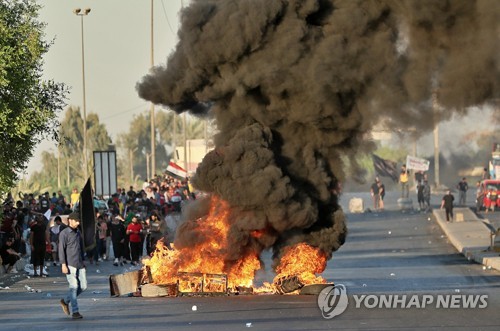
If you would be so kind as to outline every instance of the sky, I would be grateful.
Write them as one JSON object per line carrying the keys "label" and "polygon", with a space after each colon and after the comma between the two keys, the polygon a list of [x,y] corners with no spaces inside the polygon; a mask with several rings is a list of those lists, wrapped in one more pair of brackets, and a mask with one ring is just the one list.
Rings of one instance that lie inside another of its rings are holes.
{"label": "sky", "polygon": [[[87,113],[98,113],[101,122],[105,125],[114,143],[118,134],[127,130],[134,116],[150,109],[150,103],[140,98],[136,92],[135,85],[151,69],[151,1],[140,0],[36,0],[43,7],[39,13],[39,20],[46,23],[45,40],[53,40],[53,44],[44,58],[43,79],[65,83],[70,89],[67,100],[67,105],[60,114],[61,121],[67,106],[74,106],[83,108],[83,94],[81,34],[81,18],[72,13],[75,8],[91,8],[90,13],[83,18],[84,30],[86,109]],[[177,33],[179,26],[179,12],[183,5],[188,5],[189,0],[154,0],[153,30],[154,40],[153,52],[155,65],[166,63],[167,56],[172,52],[178,40]],[[56,142],[46,140],[38,146],[28,166],[27,175],[39,169],[42,151],[56,151]]]}
{"label": "sky", "polygon": [[[87,113],[97,113],[101,121],[106,127],[114,143],[119,133],[128,130],[133,117],[150,109],[150,103],[140,98],[136,90],[136,83],[149,72],[151,65],[151,6],[151,2],[143,0],[36,0],[41,6],[39,20],[46,23],[45,40],[53,40],[53,44],[44,58],[43,78],[65,83],[70,89],[67,100],[67,106],[83,107],[81,40],[81,18],[72,13],[75,8],[91,8],[91,12],[83,18],[84,24],[85,67]],[[189,0],[154,0],[154,65],[165,64],[168,56],[173,52],[178,40],[177,35],[179,27],[179,10],[189,4]],[[440,123],[442,145],[449,149],[459,148],[463,142],[457,134],[492,129],[491,123],[484,120],[492,110],[475,109],[467,117],[454,117],[451,121]],[[43,141],[36,149],[26,172],[27,177],[34,171],[39,170],[42,151],[56,151],[56,143],[52,141]],[[420,154],[432,155],[432,136],[428,136],[419,141]],[[60,114],[61,121],[64,115],[65,108]]]}

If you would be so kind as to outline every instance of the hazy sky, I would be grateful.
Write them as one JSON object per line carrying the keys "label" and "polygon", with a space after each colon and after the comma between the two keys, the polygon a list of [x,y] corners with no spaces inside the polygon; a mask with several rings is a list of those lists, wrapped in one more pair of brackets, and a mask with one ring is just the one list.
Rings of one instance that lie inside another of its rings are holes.
{"label": "hazy sky", "polygon": [[[148,72],[151,62],[151,2],[144,0],[36,0],[43,7],[40,12],[39,20],[46,23],[46,40],[54,39],[54,43],[45,57],[44,78],[62,82],[70,87],[67,104],[83,108],[81,40],[81,18],[72,13],[75,8],[91,8],[91,12],[84,19],[85,76],[86,84],[86,105],[87,113],[98,113],[101,123],[105,124],[114,142],[118,133],[124,132],[128,129],[133,116],[149,109],[151,104],[139,98],[135,88],[136,83]],[[167,58],[177,43],[177,32],[179,25],[179,12],[183,4],[188,5],[188,0],[154,0],[154,65],[165,63]],[[37,149],[28,167],[28,173],[38,169],[41,151],[55,149],[55,142],[44,141]]]}
{"label": "hazy sky", "polygon": [[[151,50],[150,35],[151,31],[150,0],[36,0],[42,7],[39,20],[48,24],[45,29],[46,40],[54,39],[54,43],[45,57],[44,78],[64,83],[71,88],[66,104],[81,107],[83,103],[82,88],[81,25],[81,18],[72,13],[75,8],[91,8],[89,15],[84,17],[85,68],[87,113],[97,113],[115,142],[118,134],[127,130],[133,117],[149,109],[150,104],[139,97],[135,89],[136,83],[149,71]],[[177,41],[177,31],[179,27],[179,10],[188,4],[189,0],[154,0],[154,65],[164,64],[168,55],[173,51]],[[461,143],[461,135],[472,131],[491,130],[492,124],[485,119],[484,113],[476,109],[470,117],[456,118],[452,121],[441,123],[443,145],[450,149],[458,148]],[[40,155],[43,150],[55,151],[55,142],[45,141],[38,147],[28,167],[28,174],[39,169]],[[429,137],[420,141],[419,152],[433,154],[429,149],[432,141]]]}

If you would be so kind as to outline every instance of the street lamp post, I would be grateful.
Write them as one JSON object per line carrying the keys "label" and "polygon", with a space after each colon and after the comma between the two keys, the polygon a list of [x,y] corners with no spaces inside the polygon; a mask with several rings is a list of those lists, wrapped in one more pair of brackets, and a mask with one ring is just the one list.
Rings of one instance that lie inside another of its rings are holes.
{"label": "street lamp post", "polygon": [[84,32],[83,17],[88,15],[92,9],[88,8],[84,9],[77,8],[72,11],[76,14],[74,15],[80,16],[81,20],[81,38],[82,60],[82,73],[83,95],[83,142],[84,176],[84,181],[86,182],[88,178],[88,169],[87,148],[87,130],[86,107],[86,99],[85,76],[85,71],[84,48]]}
{"label": "street lamp post", "polygon": [[[155,148],[156,150],[155,143],[155,110],[154,105],[155,104],[151,103],[150,119],[151,125],[151,176],[155,175],[156,169],[156,157]],[[154,26],[153,22],[154,14],[153,5],[155,1],[151,0],[151,32],[150,36],[151,42],[151,53],[150,51],[151,68],[155,67],[154,66]],[[149,177],[148,175],[148,179],[150,179]]]}

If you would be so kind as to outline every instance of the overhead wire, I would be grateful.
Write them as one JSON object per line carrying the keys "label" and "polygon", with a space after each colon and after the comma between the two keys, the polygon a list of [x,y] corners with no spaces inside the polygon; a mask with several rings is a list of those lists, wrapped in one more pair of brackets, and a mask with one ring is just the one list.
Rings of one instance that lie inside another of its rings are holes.
{"label": "overhead wire", "polygon": [[117,113],[112,114],[102,118],[102,120],[108,119],[114,117],[130,112],[138,109],[142,107],[147,107],[148,105],[148,103],[144,103],[140,105],[138,105],[136,106],[123,111],[121,111]]}
{"label": "overhead wire", "polygon": [[172,27],[168,18],[168,15],[167,15],[165,7],[164,2],[165,1],[161,0],[164,15],[166,19],[166,20],[171,32],[175,35],[175,33]]}

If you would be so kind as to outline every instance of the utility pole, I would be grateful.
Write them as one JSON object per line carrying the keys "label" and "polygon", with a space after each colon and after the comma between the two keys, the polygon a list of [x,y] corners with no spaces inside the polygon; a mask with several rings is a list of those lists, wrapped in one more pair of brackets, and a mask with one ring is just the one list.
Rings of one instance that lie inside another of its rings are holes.
{"label": "utility pole", "polygon": [[433,132],[434,136],[434,166],[435,164],[434,171],[435,183],[436,187],[440,187],[440,179],[439,175],[440,171],[439,156],[440,152],[439,147],[439,130],[438,113],[439,106],[438,101],[437,90],[434,90],[432,94],[432,104],[434,120],[434,128]]}
{"label": "utility pole", "polygon": [[57,171],[58,185],[58,189],[62,188],[61,187],[61,160],[60,153],[61,155],[60,148],[60,144],[58,144],[57,147],[58,152],[57,165]]}
{"label": "utility pole", "polygon": [[186,114],[184,111],[183,116],[183,139],[184,157],[184,169],[187,170],[188,170],[187,163],[187,146],[186,141],[187,143],[186,125]]}
{"label": "utility pole", "polygon": [[146,167],[147,175],[146,173],[147,181],[151,180],[150,179],[150,159],[151,155],[150,153],[146,153]]}
{"label": "utility pole", "polygon": [[173,120],[173,128],[172,132],[173,138],[172,136],[173,150],[173,155],[174,162],[177,162],[178,158],[177,157],[177,152],[176,148],[177,148],[176,142],[177,128],[177,115],[174,111]]}
{"label": "utility pole", "polygon": [[133,149],[129,149],[129,155],[130,173],[130,185],[133,185],[134,181],[134,177],[133,160],[133,155],[137,148]]}
{"label": "utility pole", "polygon": [[[150,118],[151,116],[151,176],[155,175],[156,170],[155,157],[155,108],[153,103],[151,103]],[[155,67],[154,66],[154,26],[153,22],[154,16],[154,10],[153,8],[154,0],[151,0],[151,56],[150,61],[151,59],[151,68]],[[148,175],[148,180],[150,179]]]}
{"label": "utility pole", "polygon": [[84,184],[88,178],[88,169],[87,146],[87,133],[86,98],[85,73],[84,47],[84,30],[83,17],[88,15],[92,9],[88,8],[83,10],[79,8],[73,10],[74,14],[81,17],[81,39],[82,61],[82,74],[83,96],[83,156]]}
{"label": "utility pole", "polygon": [[66,173],[67,177],[66,179],[67,185],[69,188],[70,184],[70,169],[69,158],[67,158],[66,161],[66,171],[67,169]]}

